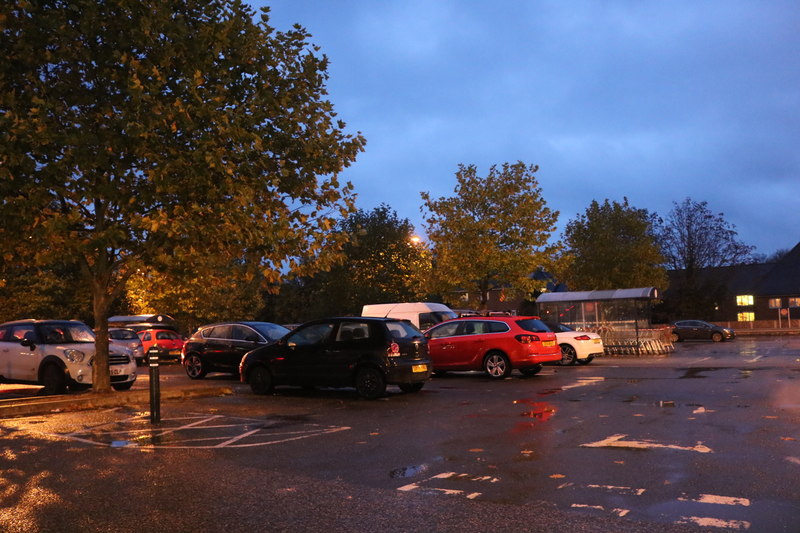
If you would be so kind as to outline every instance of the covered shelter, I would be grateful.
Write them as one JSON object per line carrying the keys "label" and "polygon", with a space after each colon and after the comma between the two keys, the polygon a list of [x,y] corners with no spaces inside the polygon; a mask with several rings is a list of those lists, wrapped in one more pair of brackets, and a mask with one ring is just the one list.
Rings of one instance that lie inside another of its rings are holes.
{"label": "covered shelter", "polygon": [[537,298],[538,314],[545,320],[567,324],[577,330],[597,332],[602,336],[607,353],[616,354],[631,353],[639,355],[643,353],[665,353],[673,349],[670,337],[670,328],[662,326],[654,327],[652,323],[652,307],[659,299],[659,292],[654,286],[644,288],[544,293]]}

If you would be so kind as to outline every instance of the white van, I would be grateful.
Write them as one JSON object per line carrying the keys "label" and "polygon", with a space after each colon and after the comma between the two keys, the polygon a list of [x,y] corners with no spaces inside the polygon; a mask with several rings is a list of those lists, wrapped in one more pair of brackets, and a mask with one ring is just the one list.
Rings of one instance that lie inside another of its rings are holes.
{"label": "white van", "polygon": [[424,302],[417,302],[413,303],[397,303],[375,304],[364,305],[362,311],[362,316],[395,318],[409,321],[419,329],[423,331],[440,322],[454,318],[457,318],[457,314],[444,304]]}

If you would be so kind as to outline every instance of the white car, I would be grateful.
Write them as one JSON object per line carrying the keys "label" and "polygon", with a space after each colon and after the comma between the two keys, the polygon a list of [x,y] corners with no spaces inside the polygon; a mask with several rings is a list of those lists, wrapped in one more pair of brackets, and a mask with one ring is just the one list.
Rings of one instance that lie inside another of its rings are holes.
{"label": "white car", "polygon": [[[79,321],[63,320],[21,320],[0,324],[0,378],[8,382],[31,383],[43,385],[45,394],[64,394],[68,387],[75,389],[88,388],[92,383],[92,367],[95,354],[95,334],[87,325]],[[137,378],[136,362],[133,353],[129,349],[110,345],[109,364],[111,385],[117,390],[129,390]]]}
{"label": "white car", "polygon": [[557,341],[562,351],[562,356],[561,365],[571,365],[577,362],[579,364],[589,364],[594,358],[604,354],[604,347],[602,339],[598,334],[590,332],[579,332],[564,324],[545,321],[546,325],[556,334]]}

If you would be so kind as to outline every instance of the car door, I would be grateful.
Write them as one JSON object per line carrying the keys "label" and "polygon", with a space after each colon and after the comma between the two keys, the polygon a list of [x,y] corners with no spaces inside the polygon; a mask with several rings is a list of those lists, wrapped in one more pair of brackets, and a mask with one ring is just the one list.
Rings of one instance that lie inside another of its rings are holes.
{"label": "car door", "polygon": [[203,355],[211,368],[227,368],[230,364],[232,358],[231,333],[231,325],[226,324],[214,326],[203,331],[202,335],[204,340],[203,349]]}
{"label": "car door", "polygon": [[280,380],[288,384],[300,385],[307,384],[323,384],[330,380],[326,374],[329,370],[325,356],[330,347],[332,333],[336,324],[333,320],[309,324],[296,330],[283,341],[281,346],[284,356],[272,364]]}
{"label": "car door", "polygon": [[11,368],[10,367],[12,360],[16,355],[20,348],[19,340],[12,337],[12,326],[6,326],[4,327],[0,327],[0,376],[10,379]]}
{"label": "car door", "polygon": [[461,322],[455,321],[441,324],[433,328],[427,332],[426,337],[428,340],[428,351],[435,370],[444,370],[457,367],[466,363],[466,361],[463,357],[463,353],[457,350],[457,336]]}
{"label": "car door", "polygon": [[15,325],[11,329],[10,336],[13,342],[9,343],[8,360],[4,375],[7,379],[30,381],[36,381],[39,363],[42,351],[41,339],[33,324]]}
{"label": "car door", "polygon": [[230,335],[230,340],[227,358],[226,356],[225,364],[231,371],[238,370],[239,364],[245,353],[261,345],[266,343],[262,336],[248,326],[235,324],[231,326]]}

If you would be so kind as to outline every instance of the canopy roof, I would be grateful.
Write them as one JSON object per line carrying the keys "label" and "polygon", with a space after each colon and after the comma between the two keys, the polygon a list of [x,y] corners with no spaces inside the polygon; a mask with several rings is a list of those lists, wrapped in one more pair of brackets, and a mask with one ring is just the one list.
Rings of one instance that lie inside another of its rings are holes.
{"label": "canopy roof", "polygon": [[639,288],[608,290],[582,291],[568,292],[550,292],[542,294],[536,299],[536,303],[562,302],[593,301],[627,299],[649,299],[658,298],[658,290],[654,287],[648,287],[644,288]]}

